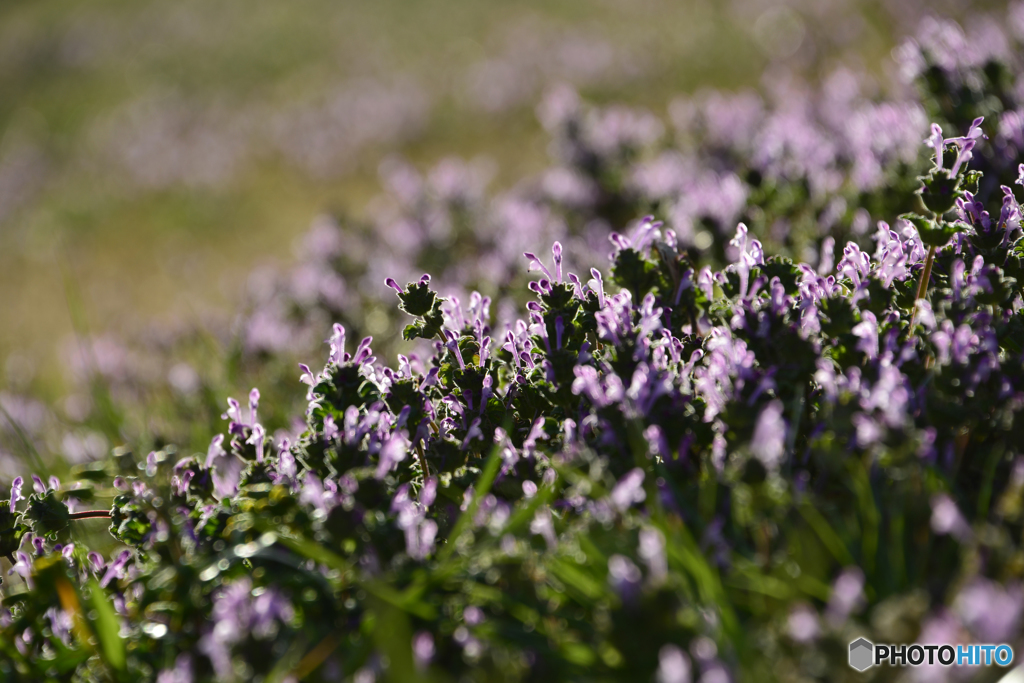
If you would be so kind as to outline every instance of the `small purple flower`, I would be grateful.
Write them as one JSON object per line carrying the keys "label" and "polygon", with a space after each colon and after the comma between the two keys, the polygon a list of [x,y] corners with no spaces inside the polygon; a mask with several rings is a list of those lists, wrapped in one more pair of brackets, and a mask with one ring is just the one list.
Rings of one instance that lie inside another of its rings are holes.
{"label": "small purple flower", "polygon": [[115,560],[106,567],[106,571],[100,582],[101,587],[106,588],[109,583],[115,579],[119,580],[125,577],[127,564],[132,557],[132,553],[128,550],[123,550]]}
{"label": "small purple flower", "polygon": [[663,582],[668,576],[668,567],[664,537],[658,529],[646,528],[639,531],[639,555],[647,564],[651,582],[657,584]]}
{"label": "small purple flower", "polygon": [[853,335],[860,339],[856,348],[865,353],[869,361],[878,357],[879,351],[879,347],[878,324],[875,316],[871,311],[861,311],[862,321],[853,327],[851,331]]}
{"label": "small purple flower", "polygon": [[462,450],[466,450],[471,442],[475,440],[479,440],[483,439],[483,433],[480,428],[481,418],[477,417],[471,422],[461,447]]}
{"label": "small purple flower", "polygon": [[788,631],[791,638],[798,643],[806,644],[815,640],[820,632],[819,618],[817,612],[811,607],[807,605],[797,605],[790,613],[787,621]]}
{"label": "small purple flower", "polygon": [[306,384],[312,388],[317,385],[317,378],[308,366],[302,363],[297,364],[302,371],[300,377],[300,381],[305,384]]}
{"label": "small purple flower", "polygon": [[415,663],[418,670],[423,672],[433,659],[436,653],[433,637],[427,631],[420,631],[413,636],[412,643],[412,649]]}
{"label": "small purple flower", "polygon": [[591,268],[592,280],[588,281],[588,286],[592,290],[596,292],[598,298],[599,308],[604,308],[605,304],[605,294],[603,284],[603,279],[600,271],[595,268]]}
{"label": "small purple flower", "polygon": [[406,458],[408,447],[407,440],[398,435],[392,435],[382,446],[378,456],[378,465],[375,474],[376,478],[381,479],[389,472],[400,462]]}
{"label": "small purple flower", "polygon": [[678,646],[670,644],[662,647],[659,652],[659,664],[656,676],[657,683],[691,683],[691,663],[688,657]]}
{"label": "small purple flower", "polygon": [[213,439],[209,448],[205,467],[210,470],[214,486],[214,496],[219,499],[227,497],[232,497],[237,493],[245,463],[235,455],[224,450],[222,444],[225,436],[218,434]]}
{"label": "small purple flower", "polygon": [[24,480],[20,475],[13,480],[11,488],[10,506],[10,510],[14,511],[17,503],[22,500],[27,500],[22,494],[22,491]]}
{"label": "small purple flower", "polygon": [[[346,332],[344,326],[338,323],[334,323],[331,336],[325,342],[329,344],[330,350],[329,362],[339,364],[346,360],[346,354],[344,350],[345,344]],[[304,366],[300,366],[308,373],[310,371]]]}
{"label": "small purple flower", "polygon": [[207,457],[205,462],[205,466],[207,469],[212,468],[216,459],[223,456],[225,452],[222,446],[224,439],[224,434],[218,434],[214,436],[208,449]]}
{"label": "small purple flower", "polygon": [[959,593],[954,603],[954,608],[964,623],[979,642],[998,643],[1006,642],[1017,635],[1024,609],[1024,591],[1019,584],[1013,583],[1004,586],[984,578],[976,578]]}
{"label": "small purple flower", "polygon": [[534,422],[528,435],[523,444],[523,452],[526,457],[532,457],[537,451],[536,445],[538,440],[542,439],[546,440],[548,438],[544,429],[546,420],[542,417],[538,417]]}
{"label": "small purple flower", "polygon": [[32,576],[33,564],[30,556],[18,550],[15,554],[16,560],[9,572],[9,576],[16,573],[26,582],[30,589],[34,587]]}
{"label": "small purple flower", "polygon": [[955,502],[947,494],[936,494],[931,500],[932,508],[931,527],[935,533],[942,535],[948,534],[963,542],[968,540],[971,536],[971,530],[966,520],[960,512]]}
{"label": "small purple flower", "polygon": [[864,600],[863,593],[865,582],[863,573],[859,568],[853,567],[842,571],[833,584],[832,594],[827,607],[827,619],[833,626],[837,627],[844,623],[852,612],[860,608]]}
{"label": "small purple flower", "polygon": [[972,151],[976,144],[978,139],[983,138],[988,138],[982,132],[981,127],[984,117],[977,117],[972,123],[966,136],[947,139],[945,142],[955,144],[959,147],[959,152],[953,167],[950,172],[950,176],[956,176],[961,166],[969,162],[972,157]]}
{"label": "small purple flower", "polygon": [[191,654],[183,653],[176,658],[173,669],[165,669],[160,672],[157,677],[156,683],[194,683]]}
{"label": "small purple flower", "polygon": [[260,397],[260,393],[257,388],[253,388],[250,392],[249,397],[249,408],[250,412],[249,421],[250,426],[256,424],[257,420],[257,410]]}
{"label": "small purple flower", "polygon": [[531,272],[537,270],[543,272],[547,279],[550,280],[554,279],[551,273],[539,258],[533,252],[524,252],[524,256],[528,259],[530,263],[527,272]]}
{"label": "small purple flower", "polygon": [[943,168],[943,156],[945,144],[944,134],[940,126],[932,122],[929,137],[925,139],[924,144],[929,147],[935,149],[935,167],[939,169]]}
{"label": "small purple flower", "polygon": [[530,526],[531,533],[542,536],[544,538],[549,550],[554,550],[557,546],[557,540],[550,510],[547,507],[537,510]]}
{"label": "small purple flower", "polygon": [[253,427],[251,437],[245,442],[255,446],[256,452],[256,461],[261,464],[265,457],[264,453],[266,436],[265,429],[262,425],[257,423]]}
{"label": "small purple flower", "polygon": [[770,471],[777,468],[785,450],[786,424],[783,418],[783,403],[775,398],[761,413],[755,427],[751,442],[751,451]]}
{"label": "small purple flower", "polygon": [[622,600],[627,603],[634,602],[639,593],[642,574],[639,568],[629,558],[619,554],[615,554],[608,559],[608,579],[613,588]]}
{"label": "small purple flower", "polygon": [[643,502],[646,498],[646,493],[643,487],[645,472],[640,468],[634,468],[620,479],[609,495],[610,502],[616,510],[623,512],[634,504]]}
{"label": "small purple flower", "polygon": [[324,419],[323,436],[325,440],[330,441],[334,439],[340,432],[340,431],[335,422],[333,415],[327,415]]}
{"label": "small purple flower", "polygon": [[485,614],[480,608],[473,605],[470,605],[463,610],[463,618],[466,624],[472,626],[478,625],[484,622],[485,618]]}
{"label": "small purple flower", "polygon": [[87,557],[90,564],[93,574],[97,574],[105,568],[106,562],[100,554],[96,552],[90,552]]}

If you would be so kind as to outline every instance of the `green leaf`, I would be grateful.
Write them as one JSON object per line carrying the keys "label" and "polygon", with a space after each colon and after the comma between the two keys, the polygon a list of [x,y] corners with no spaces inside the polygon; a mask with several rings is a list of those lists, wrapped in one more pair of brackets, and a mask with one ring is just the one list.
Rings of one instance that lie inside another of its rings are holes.
{"label": "green leaf", "polygon": [[818,509],[808,501],[802,505],[797,506],[797,509],[827,549],[841,565],[848,566],[854,563],[853,557],[839,536],[832,528]]}
{"label": "green leaf", "polygon": [[257,520],[253,526],[265,534],[271,534],[276,536],[276,540],[289,549],[302,556],[321,564],[343,572],[352,568],[352,563],[318,544],[306,538],[300,536],[284,535],[278,530],[272,530],[271,525],[261,520]]}
{"label": "green leaf", "polygon": [[511,516],[502,532],[499,536],[510,533],[515,534],[520,528],[533,520],[536,513],[540,506],[547,503],[555,496],[559,483],[559,478],[555,481],[539,490],[536,495],[525,504],[518,508]]}
{"label": "green leaf", "polygon": [[92,627],[99,641],[101,655],[106,663],[116,671],[123,672],[126,667],[126,654],[125,645],[120,633],[120,624],[117,616],[105,593],[96,580],[92,579],[88,584],[90,588],[90,603],[95,613],[95,617],[92,621]]}
{"label": "green leaf", "polygon": [[27,507],[24,518],[31,521],[33,530],[36,535],[50,537],[67,527],[69,520],[69,510],[63,502],[57,500],[52,490],[43,495],[35,494],[29,497]]}
{"label": "green leaf", "polygon": [[401,302],[399,308],[410,315],[417,317],[425,316],[432,308],[437,298],[436,293],[431,290],[428,283],[417,283],[408,283],[405,292],[397,294]]}
{"label": "green leaf", "polygon": [[473,498],[466,510],[461,514],[448,538],[446,545],[438,555],[438,560],[442,563],[449,558],[455,547],[457,541],[466,528],[475,517],[481,501],[488,493],[498,471],[501,462],[500,453],[501,449],[500,444],[495,444],[477,481],[474,490]]}
{"label": "green leaf", "polygon": [[943,247],[957,233],[964,229],[956,223],[936,222],[917,214],[907,213],[899,217],[911,223],[917,230],[923,243],[928,246]]}

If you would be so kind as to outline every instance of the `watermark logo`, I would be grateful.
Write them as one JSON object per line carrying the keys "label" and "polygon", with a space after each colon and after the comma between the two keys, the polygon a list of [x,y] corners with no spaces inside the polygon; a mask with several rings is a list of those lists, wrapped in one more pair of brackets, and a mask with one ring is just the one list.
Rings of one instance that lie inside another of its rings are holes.
{"label": "watermark logo", "polygon": [[864,638],[859,638],[849,644],[849,663],[851,667],[860,672],[864,671],[873,665],[873,653],[874,647],[872,643]]}
{"label": "watermark logo", "polygon": [[1014,659],[1014,652],[1011,646],[1004,644],[917,644],[909,645],[875,644],[864,638],[859,638],[849,643],[849,664],[853,669],[862,672],[873,666],[885,664],[896,667],[931,665],[952,666],[994,666],[1009,667]]}

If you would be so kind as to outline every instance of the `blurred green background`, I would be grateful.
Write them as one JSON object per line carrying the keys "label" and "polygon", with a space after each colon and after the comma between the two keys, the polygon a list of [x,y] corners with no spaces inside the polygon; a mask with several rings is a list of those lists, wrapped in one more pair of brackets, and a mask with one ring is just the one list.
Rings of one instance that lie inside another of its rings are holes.
{"label": "blurred green background", "polygon": [[488,156],[498,163],[497,185],[507,185],[545,164],[545,139],[532,111],[545,87],[567,81],[593,101],[619,100],[650,107],[661,116],[672,96],[700,89],[756,86],[766,71],[785,69],[813,76],[842,63],[881,71],[895,40],[925,8],[914,2],[776,2],[757,0],[561,0],[502,2],[483,0],[377,0],[370,2],[294,0],[287,2],[164,0],[5,0],[0,12],[0,386],[57,395],[65,382],[61,360],[75,334],[136,330],[152,321],[230,315],[242,302],[248,273],[257,265],[289,263],[294,241],[323,210],[358,217],[378,190],[377,167],[382,158],[397,151],[423,167],[447,155]]}

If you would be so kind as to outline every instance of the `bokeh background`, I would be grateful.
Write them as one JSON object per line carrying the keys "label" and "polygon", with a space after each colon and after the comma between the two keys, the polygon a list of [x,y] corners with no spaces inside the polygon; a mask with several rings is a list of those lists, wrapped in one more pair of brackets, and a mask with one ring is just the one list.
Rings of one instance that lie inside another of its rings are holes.
{"label": "bokeh background", "polygon": [[534,112],[543,91],[566,82],[592,102],[616,101],[649,108],[663,118],[673,97],[706,88],[756,88],[768,74],[813,79],[843,63],[890,81],[890,50],[930,12],[957,18],[968,26],[980,3],[834,0],[559,0],[504,2],[472,0],[378,0],[372,3],[307,0],[284,2],[166,0],[10,0],[0,4],[0,388],[55,399],[66,391],[77,340],[110,334],[131,336],[182,320],[200,327],[228,319],[243,305],[254,273],[292,263],[297,239],[321,213],[358,219],[373,210],[381,162],[398,154],[423,169],[452,154],[473,159],[495,187],[507,186],[546,164],[546,138]]}

